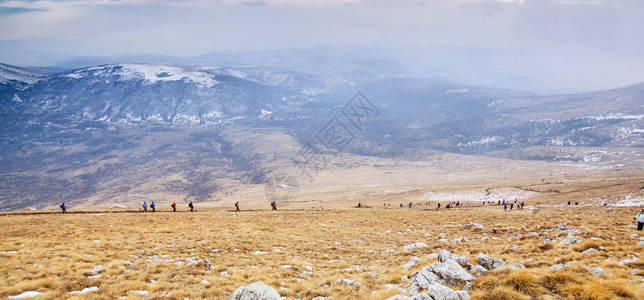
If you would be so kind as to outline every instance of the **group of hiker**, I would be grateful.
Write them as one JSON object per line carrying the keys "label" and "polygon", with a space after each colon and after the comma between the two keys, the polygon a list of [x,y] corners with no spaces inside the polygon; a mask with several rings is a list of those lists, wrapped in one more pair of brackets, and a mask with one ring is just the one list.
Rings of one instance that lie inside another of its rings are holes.
{"label": "group of hiker", "polygon": [[[508,204],[511,211],[514,209],[515,203],[518,210],[522,210],[525,204],[524,201],[519,201],[515,199],[514,202],[506,202],[505,199],[497,201],[498,206],[499,205],[503,204],[504,208],[504,211],[508,209]],[[638,231],[642,231],[644,227],[644,209],[642,209],[640,213],[634,218],[638,222],[637,229]],[[463,205],[459,200],[455,202],[449,202],[446,206],[446,208],[459,207]],[[62,213],[67,213],[67,208],[64,201],[60,206]],[[152,201],[149,206],[153,213],[156,211],[156,205],[154,201]],[[272,210],[277,210],[277,205],[275,200],[270,203]],[[144,212],[148,212],[148,206],[145,200],[142,206]],[[191,200],[188,205],[191,212],[195,211],[194,210],[194,205]],[[239,201],[234,203],[236,211],[240,211]],[[174,202],[170,205],[174,213],[176,211],[176,202]],[[437,210],[441,209],[441,203],[437,201]],[[409,202],[407,207],[412,208],[413,204]],[[361,203],[358,203],[357,207],[362,207]],[[403,203],[400,203],[400,208],[404,207]],[[569,200],[568,205],[572,204]],[[383,206],[387,207],[386,202]],[[427,203],[428,207],[430,204],[428,201]],[[575,205],[579,205],[576,202]]]}
{"label": "group of hiker", "polygon": [[[146,201],[145,200],[142,206],[143,212],[148,212],[148,206]],[[156,205],[154,201],[152,201],[149,207],[151,208],[152,212],[155,212],[156,210]],[[192,213],[194,210],[194,206],[192,201],[190,201],[188,205],[189,208]],[[177,208],[176,202],[174,202],[169,206],[172,208],[173,212],[176,212],[176,206]]]}

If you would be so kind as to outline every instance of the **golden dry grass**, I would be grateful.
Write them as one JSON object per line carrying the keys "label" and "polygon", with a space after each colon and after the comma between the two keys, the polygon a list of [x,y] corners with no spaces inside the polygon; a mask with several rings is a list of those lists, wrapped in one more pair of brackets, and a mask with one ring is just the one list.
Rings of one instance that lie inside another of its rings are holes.
{"label": "golden dry grass", "polygon": [[[147,291],[150,298],[228,298],[237,287],[256,281],[263,281],[289,299],[329,296],[335,299],[384,299],[402,292],[409,284],[401,278],[433,262],[426,257],[441,248],[474,259],[480,251],[514,264],[526,260],[527,270],[492,272],[474,281],[470,292],[474,299],[612,299],[621,298],[642,299],[642,260],[620,263],[632,255],[641,256],[643,248],[636,245],[641,235],[627,225],[632,224],[634,209],[609,207],[543,207],[539,209],[504,212],[497,206],[434,211],[419,207],[415,209],[343,209],[272,211],[262,210],[235,212],[219,209],[190,212],[123,213],[32,215],[9,215],[0,217],[3,235],[0,245],[0,273],[7,274],[0,279],[0,298],[31,290],[42,292],[39,298],[140,298],[132,291]],[[567,233],[551,229],[563,223],[583,231],[576,236],[584,242],[569,246],[554,241],[543,243],[544,239],[565,238]],[[422,263],[406,271],[401,268],[412,255],[423,259]],[[428,247],[404,252],[402,246],[423,241]],[[337,284],[340,277],[360,282],[360,287]],[[80,295],[69,293],[97,285],[98,291]],[[586,268],[599,266],[606,272],[600,277],[591,274]],[[548,269],[552,264],[571,262],[569,267],[556,271]],[[473,228],[464,229],[462,224],[476,222],[486,227],[482,230]],[[583,250],[602,246],[603,250],[581,255]],[[452,243],[458,237],[467,237],[467,242]],[[481,242],[483,235],[490,239]]]}

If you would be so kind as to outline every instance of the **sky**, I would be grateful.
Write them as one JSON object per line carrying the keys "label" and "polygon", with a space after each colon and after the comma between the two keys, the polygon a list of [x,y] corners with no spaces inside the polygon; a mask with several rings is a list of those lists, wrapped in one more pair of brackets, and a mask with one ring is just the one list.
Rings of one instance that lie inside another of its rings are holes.
{"label": "sky", "polygon": [[[203,1],[199,0],[130,0],[76,1],[0,0],[0,62],[21,65],[53,65],[78,56],[104,56],[143,53],[179,56],[192,56],[220,50],[256,50],[307,47],[318,45],[340,45],[389,48],[444,46],[477,48],[483,53],[506,53],[532,63],[524,73],[534,71],[529,68],[558,69],[555,75],[565,79],[586,74],[578,88],[586,89],[644,81],[644,1],[638,0],[372,0],[242,0]],[[569,74],[566,68],[579,70]]]}

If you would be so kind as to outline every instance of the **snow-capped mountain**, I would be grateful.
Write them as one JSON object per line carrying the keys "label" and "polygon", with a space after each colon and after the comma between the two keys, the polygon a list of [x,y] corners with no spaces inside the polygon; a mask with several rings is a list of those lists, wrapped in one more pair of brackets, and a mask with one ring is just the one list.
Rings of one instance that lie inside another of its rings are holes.
{"label": "snow-capped mountain", "polygon": [[[187,199],[204,200],[239,184],[260,183],[277,166],[283,165],[304,142],[313,141],[318,148],[325,150],[315,137],[328,121],[338,116],[356,136],[343,150],[351,154],[421,160],[429,153],[440,151],[521,159],[592,162],[620,159],[637,159],[644,142],[644,84],[599,92],[550,96],[541,96],[521,91],[464,85],[446,81],[400,77],[379,78],[344,70],[340,75],[318,74],[275,67],[186,66],[157,64],[109,64],[47,74],[29,69],[0,64],[0,177],[0,200],[4,208],[19,208],[65,199],[84,201],[97,198],[126,200],[161,191]],[[341,112],[356,92],[362,92],[380,112],[357,131]]]}
{"label": "snow-capped mountain", "polygon": [[262,116],[262,111],[271,111],[283,103],[283,98],[293,98],[291,92],[278,86],[272,86],[209,69],[180,66],[144,64],[115,64],[79,69],[51,75],[44,80],[33,83],[28,90],[14,93],[20,100],[24,112],[34,116],[29,122],[37,124],[42,116],[56,114],[88,120],[127,124],[149,122],[170,125],[206,126],[218,124],[237,119],[252,119]]}

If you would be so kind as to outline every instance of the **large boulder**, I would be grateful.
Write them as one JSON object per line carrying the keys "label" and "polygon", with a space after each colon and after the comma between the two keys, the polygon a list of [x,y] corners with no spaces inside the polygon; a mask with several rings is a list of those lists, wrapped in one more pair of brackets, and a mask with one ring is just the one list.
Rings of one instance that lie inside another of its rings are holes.
{"label": "large boulder", "polygon": [[455,260],[448,260],[443,262],[435,262],[428,267],[439,277],[443,283],[452,284],[459,284],[476,279]]}
{"label": "large boulder", "polygon": [[487,269],[488,270],[493,270],[502,267],[504,267],[506,263],[504,262],[500,259],[496,258],[492,258],[485,254],[481,253],[480,252],[477,258],[477,263],[478,261],[479,265]]}
{"label": "large boulder", "polygon": [[277,300],[281,299],[280,295],[272,288],[262,282],[255,282],[245,286],[240,287],[232,294],[231,300]]}

